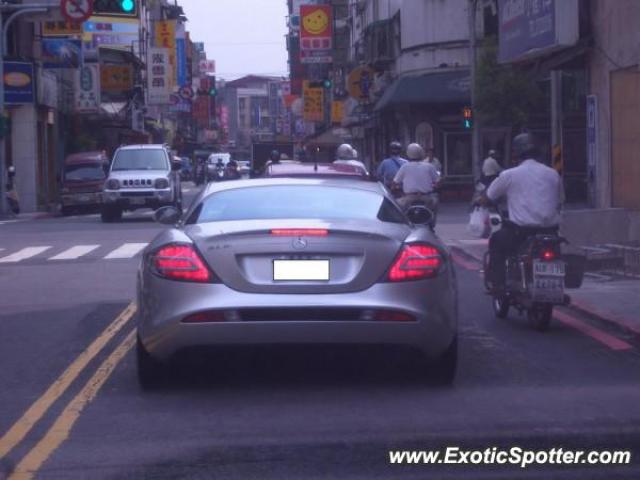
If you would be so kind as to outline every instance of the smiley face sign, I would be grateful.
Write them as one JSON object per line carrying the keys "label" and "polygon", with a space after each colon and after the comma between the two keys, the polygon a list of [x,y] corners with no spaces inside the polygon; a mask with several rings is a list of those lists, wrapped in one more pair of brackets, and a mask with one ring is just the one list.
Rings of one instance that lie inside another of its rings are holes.
{"label": "smiley face sign", "polygon": [[302,28],[301,37],[332,37],[331,26],[331,5],[302,5],[301,10]]}

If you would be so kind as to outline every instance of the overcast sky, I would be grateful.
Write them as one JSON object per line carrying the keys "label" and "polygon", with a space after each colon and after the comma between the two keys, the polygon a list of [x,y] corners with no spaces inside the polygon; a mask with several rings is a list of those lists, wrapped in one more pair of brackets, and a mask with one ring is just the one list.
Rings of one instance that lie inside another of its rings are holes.
{"label": "overcast sky", "polygon": [[193,41],[205,43],[207,57],[216,61],[217,77],[230,80],[250,73],[287,76],[287,54],[285,41],[287,8],[287,0],[178,0],[178,4],[182,6],[188,19],[187,28]]}

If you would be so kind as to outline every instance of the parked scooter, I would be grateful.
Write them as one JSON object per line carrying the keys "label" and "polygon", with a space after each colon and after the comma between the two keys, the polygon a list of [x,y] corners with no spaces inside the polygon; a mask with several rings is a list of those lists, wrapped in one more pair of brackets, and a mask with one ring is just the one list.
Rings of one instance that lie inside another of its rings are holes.
{"label": "parked scooter", "polygon": [[17,193],[15,189],[15,184],[14,180],[15,174],[15,166],[9,166],[7,170],[6,199],[10,212],[14,215],[18,215],[20,212],[20,208]]}
{"label": "parked scooter", "polygon": [[[498,318],[506,318],[511,306],[521,314],[526,313],[528,322],[539,331],[546,331],[550,324],[555,306],[570,304],[570,297],[565,294],[565,288],[577,288],[581,287],[584,270],[584,257],[562,253],[562,246],[568,244],[567,240],[556,233],[543,234],[533,232],[524,239],[514,255],[509,256],[505,263],[505,291],[494,290],[488,277],[489,267],[489,251],[484,256],[484,282],[488,292],[492,295],[494,312]],[[491,218],[492,227],[499,227],[504,220],[500,217]]]}

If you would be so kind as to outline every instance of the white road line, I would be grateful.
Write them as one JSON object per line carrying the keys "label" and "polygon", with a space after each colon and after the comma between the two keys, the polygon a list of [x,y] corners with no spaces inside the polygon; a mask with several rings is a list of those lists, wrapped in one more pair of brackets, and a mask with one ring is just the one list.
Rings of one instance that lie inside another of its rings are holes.
{"label": "white road line", "polygon": [[126,243],[121,246],[104,257],[104,259],[120,259],[131,258],[137,254],[147,246],[147,243]]}
{"label": "white road line", "polygon": [[74,246],[64,251],[59,254],[48,259],[49,260],[65,260],[76,259],[87,254],[100,247],[100,245],[77,245],[79,246]]}
{"label": "white road line", "polygon": [[19,262],[26,259],[33,257],[42,253],[53,247],[50,246],[42,246],[40,247],[27,247],[12,254],[5,257],[0,258],[0,263],[10,263]]}

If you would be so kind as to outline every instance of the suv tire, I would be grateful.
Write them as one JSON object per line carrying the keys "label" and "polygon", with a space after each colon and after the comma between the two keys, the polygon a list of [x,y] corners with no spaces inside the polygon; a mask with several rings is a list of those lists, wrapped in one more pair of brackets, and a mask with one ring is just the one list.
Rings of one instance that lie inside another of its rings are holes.
{"label": "suv tire", "polygon": [[106,223],[110,223],[121,220],[122,216],[122,209],[116,206],[103,206],[101,212],[101,218],[102,222]]}

